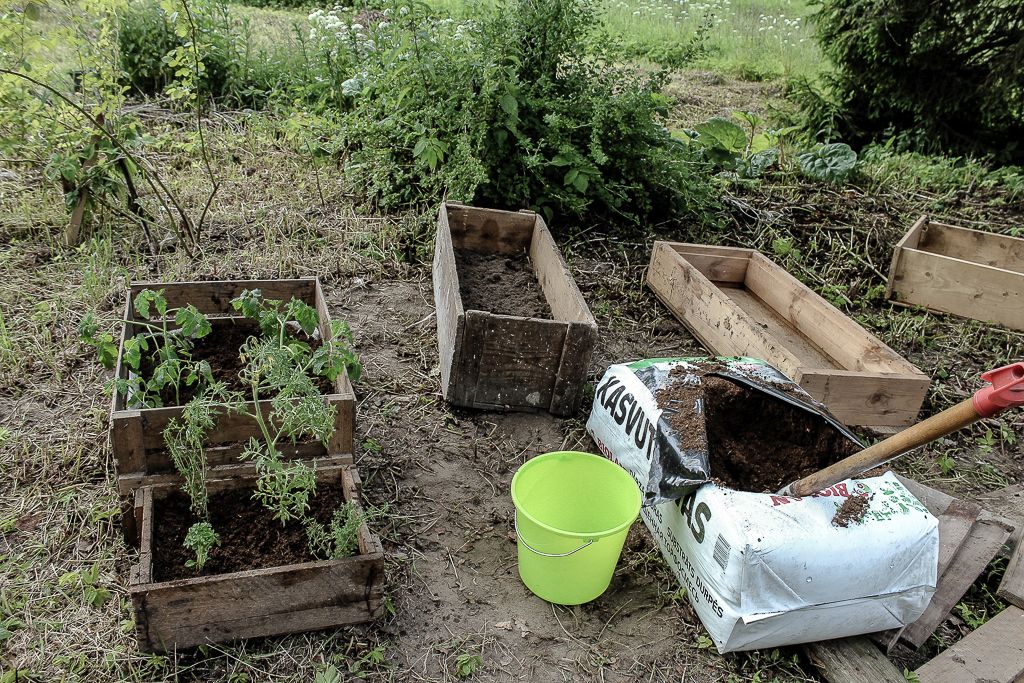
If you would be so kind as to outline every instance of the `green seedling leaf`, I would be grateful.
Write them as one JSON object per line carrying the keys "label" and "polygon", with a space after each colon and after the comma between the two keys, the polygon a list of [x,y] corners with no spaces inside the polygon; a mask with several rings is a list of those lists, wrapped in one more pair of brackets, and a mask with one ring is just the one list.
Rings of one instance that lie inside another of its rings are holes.
{"label": "green seedling leaf", "polygon": [[182,332],[185,336],[196,339],[204,337],[211,332],[212,327],[208,319],[197,309],[191,303],[184,308],[179,309],[175,317],[175,323],[180,326]]}
{"label": "green seedling leaf", "polygon": [[293,298],[289,304],[287,313],[289,318],[297,322],[303,331],[308,335],[312,336],[315,332],[319,323],[319,317],[315,308],[297,299]]}
{"label": "green seedling leaf", "polygon": [[124,346],[123,360],[127,366],[134,370],[138,370],[141,364],[142,351],[149,351],[149,345],[145,335],[137,335],[126,340]]}
{"label": "green seedling leaf", "polygon": [[151,319],[153,308],[161,317],[167,314],[167,302],[162,289],[157,291],[146,289],[140,292],[135,298],[133,303],[135,311],[140,317],[147,320]]}
{"label": "green seedling leaf", "polygon": [[235,298],[231,302],[232,307],[243,314],[247,318],[258,320],[262,309],[262,293],[258,288],[253,290],[244,290],[240,296]]}
{"label": "green seedling leaf", "polygon": [[196,556],[194,560],[187,560],[186,566],[201,570],[208,559],[209,553],[214,546],[219,546],[221,541],[219,536],[209,522],[197,522],[189,528],[183,543],[185,547],[195,552]]}
{"label": "green seedling leaf", "polygon": [[456,676],[460,679],[466,679],[472,676],[482,665],[483,661],[480,655],[464,653],[457,656],[455,670]]}

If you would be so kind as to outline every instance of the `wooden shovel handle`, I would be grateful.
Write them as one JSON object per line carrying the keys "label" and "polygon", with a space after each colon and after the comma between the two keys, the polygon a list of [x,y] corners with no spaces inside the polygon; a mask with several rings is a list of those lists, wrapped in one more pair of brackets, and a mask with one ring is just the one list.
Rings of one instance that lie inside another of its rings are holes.
{"label": "wooden shovel handle", "polygon": [[804,496],[812,494],[880,465],[915,448],[960,429],[980,419],[970,398],[838,462],[793,483],[784,490],[795,496]]}

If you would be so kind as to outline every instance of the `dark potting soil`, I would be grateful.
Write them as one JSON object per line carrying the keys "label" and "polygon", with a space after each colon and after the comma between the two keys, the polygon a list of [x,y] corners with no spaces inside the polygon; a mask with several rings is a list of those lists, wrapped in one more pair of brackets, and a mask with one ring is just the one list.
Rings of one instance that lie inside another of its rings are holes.
{"label": "dark potting soil", "polygon": [[867,495],[855,495],[847,498],[842,505],[838,507],[832,521],[832,525],[838,527],[846,528],[851,524],[856,524],[860,523],[866,514],[869,507],[869,500]]}
{"label": "dark potting soil", "polygon": [[680,378],[659,389],[656,394],[657,405],[675,411],[666,415],[666,419],[676,433],[682,449],[704,449],[708,452],[712,479],[719,484],[736,490],[773,493],[788,484],[857,451],[857,446],[821,420],[782,401],[719,377],[706,375],[721,367],[713,365],[701,370],[701,385],[689,386],[680,379],[694,371],[680,367],[673,370],[669,378]]}
{"label": "dark potting soil", "polygon": [[[204,337],[193,341],[192,360],[197,361],[207,361],[210,365],[214,378],[225,383],[230,389],[238,391],[247,391],[248,387],[240,380],[240,373],[243,368],[243,364],[239,356],[239,350],[250,337],[259,334],[258,326],[253,322],[215,323],[212,332]],[[159,396],[165,406],[183,405],[196,395],[197,386],[185,386],[183,382],[176,397],[174,387],[166,386]],[[141,375],[145,378],[150,378],[157,364],[149,354],[144,353],[140,369]],[[314,377],[314,384],[325,394],[334,393],[331,383],[324,377]],[[314,350],[320,346],[320,340],[310,338],[301,332],[293,336],[308,344]]]}
{"label": "dark potting soil", "polygon": [[[309,552],[306,531],[300,522],[293,521],[284,526],[272,518],[270,511],[252,497],[253,489],[238,489],[210,494],[208,503],[211,523],[221,540],[221,544],[213,548],[201,572],[186,566],[186,562],[194,559],[194,552],[184,547],[183,542],[190,526],[197,521],[191,512],[188,498],[182,491],[175,491],[166,498],[154,502],[153,549],[153,577],[156,582],[280,566],[316,560]],[[317,486],[317,495],[310,502],[309,515],[326,525],[335,511],[345,500],[337,484],[322,482]]]}
{"label": "dark potting soil", "polygon": [[708,447],[712,474],[730,488],[756,492],[774,492],[786,485],[857,451],[858,447],[826,423],[810,414],[772,397],[738,385],[722,377],[703,377]]}
{"label": "dark potting soil", "polygon": [[478,310],[497,314],[533,318],[552,319],[552,313],[526,253],[514,255],[506,254],[484,253],[459,249],[454,252],[464,310]]}

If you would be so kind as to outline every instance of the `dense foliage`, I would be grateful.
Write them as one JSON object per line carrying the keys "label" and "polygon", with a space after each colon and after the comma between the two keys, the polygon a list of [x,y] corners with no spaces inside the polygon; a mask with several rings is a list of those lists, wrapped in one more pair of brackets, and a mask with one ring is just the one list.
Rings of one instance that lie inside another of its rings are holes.
{"label": "dense foliage", "polygon": [[[191,2],[203,33],[204,86],[214,98],[231,105],[280,108],[288,112],[286,131],[304,153],[337,157],[348,177],[367,199],[385,208],[435,202],[442,197],[506,208],[529,208],[561,216],[597,216],[632,224],[691,213],[706,219],[715,213],[706,164],[670,135],[660,122],[669,102],[661,93],[665,76],[622,68],[604,48],[597,16],[585,0],[510,0],[475,22],[436,18],[425,5],[395,0],[374,3],[383,9],[341,8],[313,11],[306,26],[296,26],[297,47],[254,51],[242,24],[233,22],[217,0]],[[127,79],[139,92],[156,94],[178,76],[159,52],[186,43],[190,36],[175,34],[159,6],[149,1],[124,15],[120,44]]]}
{"label": "dense foliage", "polygon": [[804,92],[802,98],[812,126],[855,144],[895,137],[899,147],[927,152],[948,152],[992,157],[999,162],[1024,162],[1024,3],[1014,0],[819,0],[821,7],[815,18],[819,43],[836,68],[826,76],[824,93]]}

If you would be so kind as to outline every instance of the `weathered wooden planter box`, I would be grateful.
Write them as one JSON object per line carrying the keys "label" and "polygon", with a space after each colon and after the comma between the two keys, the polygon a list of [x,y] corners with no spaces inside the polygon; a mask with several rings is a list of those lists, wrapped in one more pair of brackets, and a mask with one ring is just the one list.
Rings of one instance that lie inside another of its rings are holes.
{"label": "weathered wooden planter box", "polygon": [[749,249],[666,242],[655,242],[646,283],[684,325],[712,352],[719,355],[742,355],[761,358],[776,366],[829,408],[843,423],[865,426],[905,426],[915,420],[929,386],[929,378],[895,352],[759,252]]}
{"label": "weathered wooden planter box", "polygon": [[[154,556],[154,510],[178,484],[145,485],[135,492],[134,514],[139,532],[139,563],[132,567],[128,587],[135,613],[136,628],[140,650],[157,652],[240,639],[314,630],[367,621],[379,615],[383,597],[384,557],[380,542],[363,523],[358,532],[359,554],[350,557],[154,583],[154,565],[160,558]],[[360,503],[358,475],[352,466],[317,469],[318,491],[328,486],[341,486],[345,501]],[[211,493],[229,488],[252,487],[254,478],[208,481],[208,489]],[[267,525],[276,524],[267,511]]]}
{"label": "weathered wooden planter box", "polygon": [[[136,295],[144,289],[163,290],[170,309],[190,304],[210,318],[214,336],[219,329],[245,321],[231,308],[230,301],[247,289],[260,289],[265,298],[288,300],[295,297],[316,308],[320,318],[320,332],[325,340],[330,336],[330,319],[319,281],[316,277],[299,279],[192,282],[139,282],[131,285],[125,310],[125,321],[115,373],[116,378],[128,379],[128,369],[121,359],[125,341],[140,331],[132,322],[137,320],[132,303]],[[163,431],[170,420],[181,415],[183,407],[133,408],[123,396],[115,391],[111,415],[111,444],[117,470],[119,491],[125,496],[140,485],[175,480],[177,476],[163,440]],[[334,432],[326,448],[319,441],[282,447],[285,457],[324,458],[336,464],[351,464],[355,399],[349,378],[343,372],[334,383],[333,392],[324,396],[324,400],[336,407]],[[253,465],[238,462],[238,456],[248,438],[261,436],[255,421],[243,416],[226,414],[219,417],[217,426],[208,434],[208,455],[212,478],[247,475],[253,472]],[[270,400],[259,402],[264,415],[270,411]]]}
{"label": "weathered wooden planter box", "polygon": [[[433,274],[443,396],[451,403],[465,407],[514,410],[547,410],[556,415],[568,415],[577,411],[597,333],[596,322],[575,283],[542,217],[530,211],[510,212],[446,203],[439,210]],[[494,314],[486,311],[464,310],[454,249],[507,254],[527,254],[553,316],[551,320]]]}
{"label": "weathered wooden planter box", "polygon": [[898,303],[920,306],[933,310],[998,324],[1017,330],[1024,330],[1024,239],[973,230],[930,221],[922,215],[894,248],[886,296]]}

